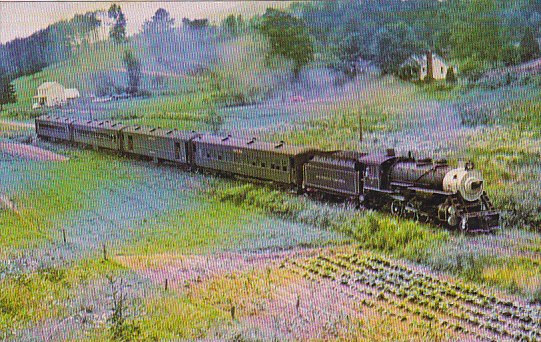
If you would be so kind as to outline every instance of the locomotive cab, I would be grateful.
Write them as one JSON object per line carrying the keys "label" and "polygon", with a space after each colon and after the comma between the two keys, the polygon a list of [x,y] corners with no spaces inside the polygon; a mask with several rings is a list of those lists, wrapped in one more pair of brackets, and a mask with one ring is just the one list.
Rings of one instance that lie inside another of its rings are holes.
{"label": "locomotive cab", "polygon": [[389,172],[389,168],[397,159],[393,150],[389,149],[386,154],[372,154],[364,156],[359,159],[359,163],[365,165],[364,182],[364,192],[374,191],[385,192],[390,192]]}

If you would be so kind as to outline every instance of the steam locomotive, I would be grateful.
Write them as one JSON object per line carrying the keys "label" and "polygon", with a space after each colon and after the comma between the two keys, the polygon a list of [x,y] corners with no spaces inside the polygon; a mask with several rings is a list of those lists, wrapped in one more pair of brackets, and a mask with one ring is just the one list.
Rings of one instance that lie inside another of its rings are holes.
{"label": "steam locomotive", "polygon": [[500,214],[494,207],[484,190],[484,181],[480,172],[469,162],[454,168],[444,160],[436,161],[429,159],[416,160],[410,153],[407,157],[398,157],[392,149],[380,154],[370,154],[351,151],[326,151],[304,146],[291,146],[282,141],[275,143],[259,141],[255,138],[249,138],[215,135],[123,124],[111,121],[85,120],[46,115],[35,119],[36,134],[42,139],[69,142],[98,149],[107,149],[160,161],[166,161],[195,170],[270,182],[278,186],[296,189],[298,193],[317,193],[353,202],[363,207],[387,211],[394,215],[432,223],[467,232],[489,232],[500,228]]}

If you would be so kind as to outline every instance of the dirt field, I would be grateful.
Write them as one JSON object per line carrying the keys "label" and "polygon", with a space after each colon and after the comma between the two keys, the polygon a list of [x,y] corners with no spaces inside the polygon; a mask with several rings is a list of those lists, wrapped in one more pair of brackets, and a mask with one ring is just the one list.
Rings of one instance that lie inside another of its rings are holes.
{"label": "dirt field", "polygon": [[2,153],[30,160],[43,161],[64,161],[68,159],[67,157],[43,149],[38,147],[14,142],[10,141],[0,141],[0,153]]}

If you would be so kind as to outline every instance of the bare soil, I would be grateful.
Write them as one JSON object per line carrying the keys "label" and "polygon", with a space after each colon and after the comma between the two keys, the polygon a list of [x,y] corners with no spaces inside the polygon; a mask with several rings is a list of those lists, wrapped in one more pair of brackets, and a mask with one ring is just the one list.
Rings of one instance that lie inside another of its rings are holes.
{"label": "bare soil", "polygon": [[66,161],[68,158],[50,151],[48,151],[38,147],[24,144],[17,143],[10,141],[0,141],[0,152],[30,160],[43,161]]}

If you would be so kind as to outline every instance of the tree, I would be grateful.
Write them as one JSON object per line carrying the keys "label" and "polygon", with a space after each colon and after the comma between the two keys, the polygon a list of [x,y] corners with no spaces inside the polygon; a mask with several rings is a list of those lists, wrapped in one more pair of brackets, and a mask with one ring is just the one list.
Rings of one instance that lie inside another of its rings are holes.
{"label": "tree", "polygon": [[519,50],[520,59],[523,63],[533,59],[539,57],[540,53],[540,48],[538,43],[535,37],[532,29],[529,26],[525,31],[525,32],[520,43]]}
{"label": "tree", "polygon": [[17,99],[14,87],[4,70],[0,68],[0,111],[2,111],[4,104],[16,103]]}
{"label": "tree", "polygon": [[369,50],[365,35],[363,35],[359,32],[352,32],[339,41],[336,48],[335,55],[338,60],[338,68],[347,74],[354,75],[356,72],[355,64],[362,58],[369,59]]}
{"label": "tree", "polygon": [[501,59],[505,65],[505,66],[509,66],[514,65],[520,62],[519,49],[511,44],[508,44],[508,45],[502,48],[501,55]]}
{"label": "tree", "polygon": [[307,28],[303,21],[283,11],[269,8],[263,16],[260,30],[263,34],[269,38],[271,55],[278,55],[292,60],[294,64],[293,69],[293,74],[297,79],[302,68],[314,59],[314,47]]}
{"label": "tree", "polygon": [[451,33],[449,38],[454,56],[460,59],[472,58],[478,61],[497,62],[500,58],[502,49],[507,45],[505,40],[506,34],[500,13],[504,2],[489,0],[456,0],[449,4],[450,15],[449,19],[452,23],[450,29]]}
{"label": "tree", "polygon": [[138,58],[134,55],[132,51],[129,50],[125,50],[123,60],[127,70],[128,76],[128,84],[127,93],[134,95],[139,92],[139,88],[141,76],[141,64]]}
{"label": "tree", "polygon": [[187,27],[187,28],[199,30],[197,29],[203,29],[208,28],[209,24],[209,23],[208,19],[195,19],[191,20],[187,18],[183,18],[182,21],[183,25]]}
{"label": "tree", "polygon": [[400,65],[409,57],[413,54],[416,54],[425,51],[425,47],[419,42],[412,29],[403,22],[393,24],[387,24],[375,35],[372,47],[374,59],[383,74],[397,73]]}
{"label": "tree", "polygon": [[174,26],[174,18],[171,18],[170,13],[166,10],[160,7],[155,13],[150,20],[145,22],[142,30],[146,33],[163,33],[172,30]]}
{"label": "tree", "polygon": [[232,35],[236,35],[243,29],[244,23],[242,16],[240,14],[237,16],[230,14],[223,20],[222,25],[224,31]]}
{"label": "tree", "polygon": [[207,112],[203,118],[204,122],[212,133],[215,134],[219,133],[220,130],[223,124],[223,118],[217,111],[214,107],[211,107]]}
{"label": "tree", "polygon": [[450,66],[447,71],[446,76],[446,82],[450,84],[453,84],[457,82],[457,80],[455,72],[453,67],[451,66]]}
{"label": "tree", "polygon": [[115,20],[115,21],[109,32],[110,37],[116,42],[121,43],[126,41],[126,20],[120,6],[115,4],[112,4],[108,11],[108,17]]}

